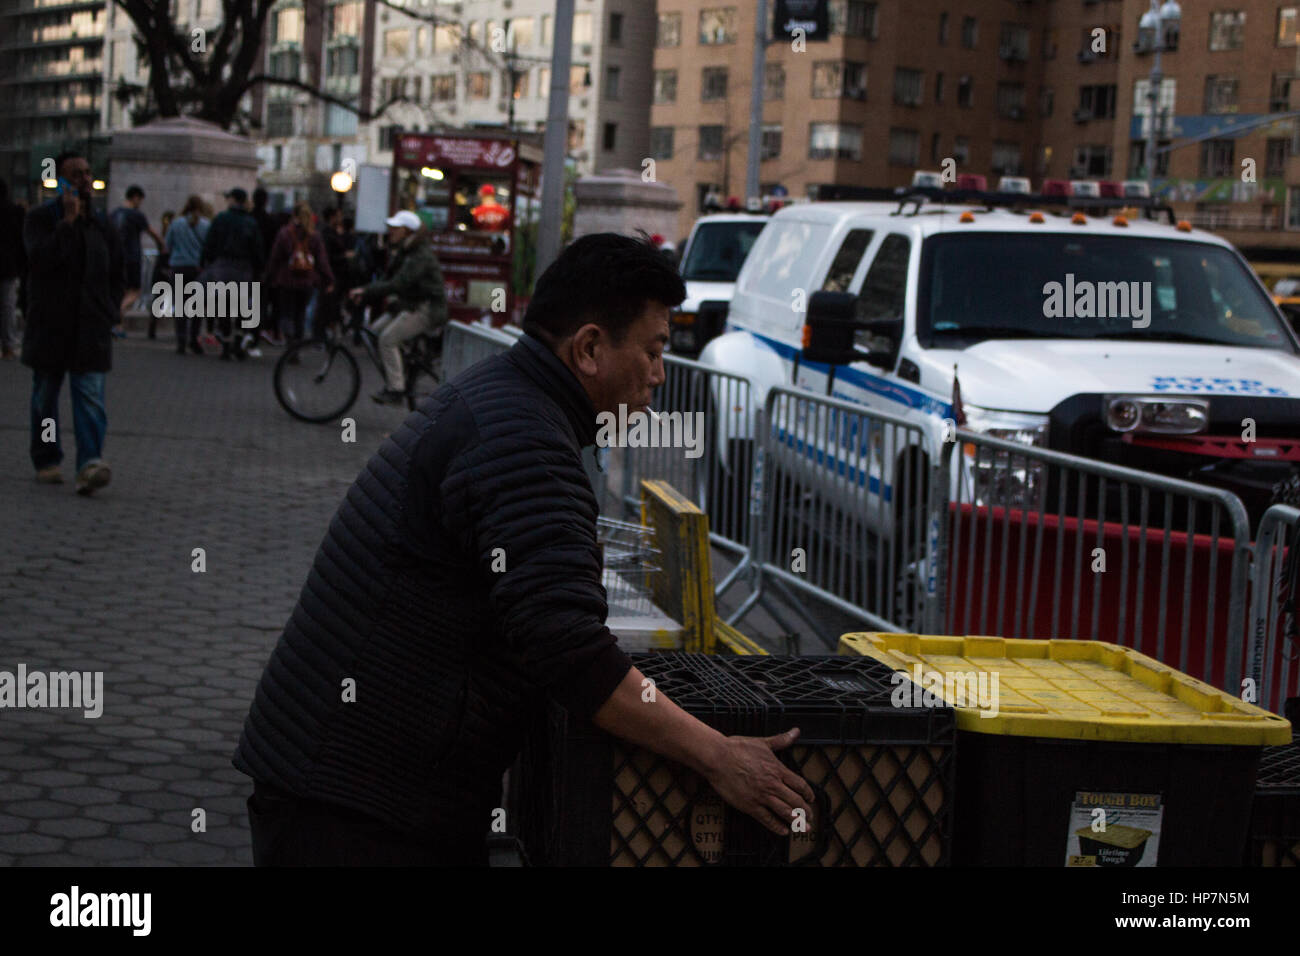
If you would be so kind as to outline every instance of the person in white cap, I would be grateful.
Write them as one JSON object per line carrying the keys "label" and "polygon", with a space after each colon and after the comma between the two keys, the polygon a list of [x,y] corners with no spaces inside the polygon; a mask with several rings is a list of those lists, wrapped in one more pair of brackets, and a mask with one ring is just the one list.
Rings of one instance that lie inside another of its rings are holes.
{"label": "person in white cap", "polygon": [[419,335],[441,329],[448,320],[445,286],[439,265],[431,247],[421,234],[422,223],[414,212],[403,209],[385,221],[388,226],[386,244],[390,254],[384,277],[366,286],[352,289],[349,294],[350,301],[370,304],[385,312],[370,325],[379,335],[378,341],[386,379],[386,387],[371,397],[380,404],[401,404],[405,399],[405,377],[400,350],[403,343]]}

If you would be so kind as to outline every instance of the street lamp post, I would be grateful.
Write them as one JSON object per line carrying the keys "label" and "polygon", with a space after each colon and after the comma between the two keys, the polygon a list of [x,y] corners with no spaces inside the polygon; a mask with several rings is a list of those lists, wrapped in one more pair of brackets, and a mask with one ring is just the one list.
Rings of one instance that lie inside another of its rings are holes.
{"label": "street lamp post", "polygon": [[1147,191],[1149,196],[1155,196],[1154,182],[1156,166],[1157,124],[1159,93],[1163,78],[1161,67],[1161,52],[1177,49],[1175,44],[1166,43],[1170,34],[1175,35],[1181,20],[1181,8],[1176,0],[1166,0],[1162,6],[1158,0],[1151,0],[1150,9],[1142,16],[1139,26],[1139,36],[1144,32],[1152,38],[1151,49],[1154,54],[1153,63],[1149,78],[1148,103],[1148,122],[1145,153]]}

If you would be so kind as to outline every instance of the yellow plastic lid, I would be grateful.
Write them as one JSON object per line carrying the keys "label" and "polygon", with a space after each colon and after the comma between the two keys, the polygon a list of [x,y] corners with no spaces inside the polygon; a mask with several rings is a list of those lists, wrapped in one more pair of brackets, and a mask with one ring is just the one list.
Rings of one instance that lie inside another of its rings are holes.
{"label": "yellow plastic lid", "polygon": [[905,674],[924,691],[954,708],[959,730],[990,734],[1084,740],[1258,746],[1290,743],[1290,722],[1129,648],[1098,641],[1047,639],[1008,639],[991,636],[937,636],[874,632],[846,634],[840,640],[839,653],[872,657]]}

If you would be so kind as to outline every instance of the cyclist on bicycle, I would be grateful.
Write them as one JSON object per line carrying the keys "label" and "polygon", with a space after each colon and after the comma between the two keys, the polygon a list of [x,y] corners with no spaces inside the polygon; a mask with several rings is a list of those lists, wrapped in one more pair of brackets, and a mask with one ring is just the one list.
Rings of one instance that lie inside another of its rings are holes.
{"label": "cyclist on bicycle", "polygon": [[384,277],[366,286],[352,289],[348,297],[354,302],[371,304],[386,311],[370,325],[378,334],[378,343],[386,381],[386,387],[371,397],[380,404],[401,404],[405,399],[405,380],[401,354],[402,344],[413,338],[440,330],[448,321],[446,294],[440,267],[431,247],[421,234],[422,223],[413,211],[403,210],[386,220],[388,259]]}

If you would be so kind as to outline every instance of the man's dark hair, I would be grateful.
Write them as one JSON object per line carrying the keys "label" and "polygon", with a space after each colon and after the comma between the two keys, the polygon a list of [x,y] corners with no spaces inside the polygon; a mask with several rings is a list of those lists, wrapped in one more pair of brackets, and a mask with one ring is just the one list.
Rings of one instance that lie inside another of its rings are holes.
{"label": "man's dark hair", "polygon": [[266,207],[268,200],[268,193],[264,188],[259,186],[254,189],[252,196],[253,205],[255,209],[260,209]]}
{"label": "man's dark hair", "polygon": [[75,150],[66,150],[55,156],[56,174],[61,172],[66,161],[79,158],[84,159],[84,155]]}
{"label": "man's dark hair", "polygon": [[648,240],[611,233],[598,233],[584,236],[570,244],[540,276],[522,323],[523,330],[552,346],[576,332],[583,325],[593,321],[620,343],[630,325],[643,314],[649,301],[672,307],[679,305],[686,295],[685,285],[676,268]]}
{"label": "man's dark hair", "polygon": [[126,190],[125,195],[126,199],[143,198],[145,194],[142,188],[138,185],[131,185]]}

